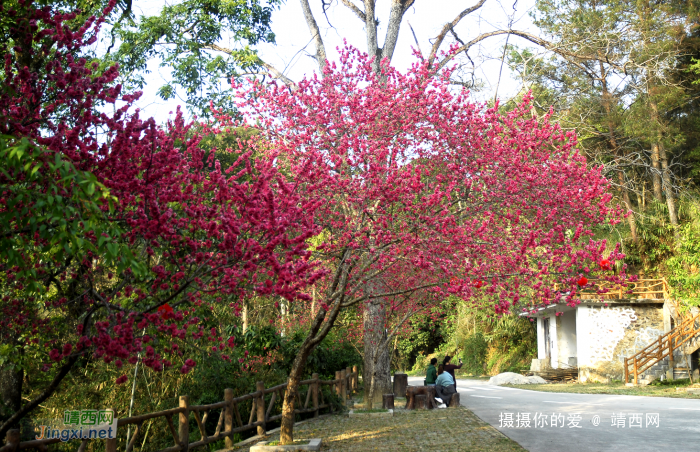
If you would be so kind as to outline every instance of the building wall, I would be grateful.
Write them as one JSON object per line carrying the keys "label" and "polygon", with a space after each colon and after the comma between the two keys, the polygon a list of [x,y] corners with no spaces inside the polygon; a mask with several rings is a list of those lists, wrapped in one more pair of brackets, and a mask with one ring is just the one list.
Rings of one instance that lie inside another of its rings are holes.
{"label": "building wall", "polygon": [[550,367],[554,368],[558,367],[557,363],[558,359],[559,349],[558,332],[556,317],[553,313],[549,318],[549,323],[550,331],[549,336],[551,344],[550,345]]}
{"label": "building wall", "polygon": [[545,332],[544,328],[545,318],[549,318],[549,329],[550,351],[550,361],[546,364],[550,367],[557,368],[557,363],[559,359],[560,342],[558,338],[558,332],[560,329],[557,324],[557,316],[553,313],[550,315],[537,318],[537,333],[538,355],[538,359],[542,360],[546,359],[546,355]]}
{"label": "building wall", "polygon": [[541,317],[537,317],[537,339],[538,355],[538,359],[545,359],[545,346],[544,323],[544,319]]}
{"label": "building wall", "polygon": [[581,381],[594,381],[607,382],[613,379],[620,380],[624,377],[623,358],[631,356],[664,333],[664,318],[662,305],[627,305],[615,303],[615,306],[599,307],[579,306],[576,311],[577,331],[577,343],[579,374]]}
{"label": "building wall", "polygon": [[567,366],[571,358],[577,358],[576,310],[561,312],[560,315],[556,317],[557,328],[558,358],[557,368]]}

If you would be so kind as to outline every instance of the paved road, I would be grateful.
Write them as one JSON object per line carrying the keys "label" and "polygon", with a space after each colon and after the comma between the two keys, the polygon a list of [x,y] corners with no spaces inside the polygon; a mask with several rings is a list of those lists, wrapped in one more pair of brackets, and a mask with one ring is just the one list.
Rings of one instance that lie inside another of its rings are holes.
{"label": "paved road", "polygon": [[[661,451],[665,450],[700,451],[700,400],[612,395],[549,393],[488,385],[484,380],[458,380],[457,385],[462,405],[531,452],[551,452],[555,451],[592,452]],[[409,384],[422,385],[423,378],[409,377]],[[658,418],[658,427],[654,422]],[[614,419],[617,426],[612,425]]]}

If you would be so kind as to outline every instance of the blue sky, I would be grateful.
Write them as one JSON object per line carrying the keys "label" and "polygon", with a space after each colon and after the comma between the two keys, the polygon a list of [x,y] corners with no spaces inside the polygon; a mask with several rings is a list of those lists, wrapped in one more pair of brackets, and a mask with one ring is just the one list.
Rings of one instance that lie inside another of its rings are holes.
{"label": "blue sky", "polygon": [[[272,28],[276,35],[276,45],[266,44],[258,47],[262,58],[296,81],[317,70],[316,62],[309,56],[315,52],[298,0],[288,0],[274,15]],[[435,37],[446,22],[453,20],[460,11],[473,4],[478,0],[417,0],[415,5],[406,13],[401,29],[394,58],[392,64],[403,71],[415,60],[412,52],[415,42],[407,21],[411,24],[423,52],[427,53],[431,46],[430,40]],[[520,0],[515,3],[510,1],[488,0],[481,9],[462,20],[456,30],[462,40],[472,39],[482,33],[498,29],[506,29],[512,19],[512,28],[539,34],[528,14],[536,0]],[[366,50],[363,23],[338,0],[333,0],[327,12],[328,22],[322,13],[322,0],[310,0],[311,6],[323,36],[329,59],[334,60],[337,56],[336,47],[342,46],[343,39],[362,50]],[[473,95],[474,100],[481,101],[493,98],[498,80],[505,35],[484,40],[478,47],[473,48],[470,54],[477,68],[475,77],[483,84]],[[169,68],[161,68],[156,60],[149,64],[150,72],[143,96],[137,104],[145,116],[153,116],[161,123],[177,105],[185,105],[179,97],[166,102],[156,96],[156,91],[169,77]],[[522,88],[517,78],[504,66],[497,97],[505,101],[515,94]],[[136,0],[134,4],[135,16],[157,14],[165,2]],[[379,38],[382,43],[389,9],[389,0],[377,0],[377,13],[380,23]],[[525,47],[527,43],[511,36],[509,43]],[[441,49],[446,50],[450,41],[446,40]],[[464,64],[472,65],[465,59],[461,59]]]}

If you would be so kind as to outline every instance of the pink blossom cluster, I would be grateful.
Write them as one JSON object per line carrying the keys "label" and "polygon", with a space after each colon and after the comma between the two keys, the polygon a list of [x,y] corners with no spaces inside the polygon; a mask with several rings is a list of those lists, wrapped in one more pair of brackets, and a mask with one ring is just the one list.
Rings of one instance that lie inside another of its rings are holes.
{"label": "pink blossom cluster", "polygon": [[[291,89],[281,83],[257,81],[234,84],[247,122],[261,124],[263,133],[258,137],[258,150],[284,162],[303,196],[322,200],[314,220],[323,232],[313,254],[328,271],[319,284],[327,296],[339,291],[339,268],[347,266],[349,273],[343,296],[333,295],[339,304],[348,305],[366,298],[368,283],[372,286],[370,297],[384,299],[391,311],[410,312],[433,306],[450,294],[469,299],[488,297],[497,316],[511,311],[515,306],[555,301],[554,282],[571,286],[568,302],[575,303],[578,281],[601,261],[608,267],[624,256],[616,250],[604,257],[605,242],[593,240],[592,227],[607,221],[617,221],[618,211],[609,205],[608,183],[598,167],[591,167],[577,150],[575,133],[563,131],[548,119],[532,116],[529,95],[513,111],[471,103],[468,91],[450,85],[450,70],[439,72],[420,59],[404,74],[383,62],[379,76],[372,69],[372,58],[353,48],[340,49],[340,62],[326,65],[323,74],[304,79]],[[318,306],[327,310],[332,308],[322,300]],[[407,297],[424,291],[433,295]],[[624,273],[605,277],[624,279]]]}
{"label": "pink blossom cluster", "polygon": [[[181,372],[187,373],[197,364],[184,356],[177,343],[187,339],[208,340],[218,352],[235,345],[215,332],[203,330],[200,315],[216,303],[232,304],[251,291],[295,300],[307,298],[302,289],[321,274],[309,257],[306,241],[319,230],[312,220],[318,200],[302,198],[277,170],[274,159],[252,155],[243,141],[234,149],[223,150],[235,155],[231,169],[225,173],[213,153],[199,146],[203,135],[220,133],[217,124],[206,124],[196,130],[186,123],[179,109],[165,127],[158,127],[153,119],[142,120],[137,111],[130,113],[131,103],[141,94],[125,95],[115,82],[119,73],[116,65],[99,73],[98,66],[77,55],[96,38],[104,18],[91,18],[76,32],[68,25],[77,15],[57,13],[50,7],[37,8],[29,0],[20,0],[16,8],[2,5],[2,13],[18,18],[14,31],[19,46],[4,57],[5,88],[0,95],[0,133],[27,139],[72,163],[78,170],[91,172],[110,192],[102,207],[106,220],[122,226],[120,237],[106,237],[87,230],[82,238],[93,243],[106,240],[131,248],[140,259],[141,271],[133,267],[120,272],[105,265],[100,257],[88,251],[77,262],[72,258],[45,259],[40,250],[46,243],[34,235],[33,247],[21,250],[25,261],[34,263],[44,289],[26,296],[27,281],[17,277],[17,269],[3,268],[10,286],[0,305],[0,335],[10,343],[21,337],[29,343],[50,345],[43,369],[48,371],[54,363],[71,367],[78,356],[88,354],[120,369],[125,362],[136,363],[140,354],[144,365],[158,371],[179,364]],[[36,215],[31,200],[15,209],[17,215]],[[45,62],[39,71],[22,64],[26,59]],[[48,158],[38,169],[47,179],[52,177]],[[48,187],[35,183],[29,188],[44,193]],[[22,183],[0,176],[2,184]],[[7,197],[0,198],[0,209],[6,209]],[[108,14],[116,2],[112,0],[104,13]],[[108,112],[107,105],[115,107],[113,115]]]}

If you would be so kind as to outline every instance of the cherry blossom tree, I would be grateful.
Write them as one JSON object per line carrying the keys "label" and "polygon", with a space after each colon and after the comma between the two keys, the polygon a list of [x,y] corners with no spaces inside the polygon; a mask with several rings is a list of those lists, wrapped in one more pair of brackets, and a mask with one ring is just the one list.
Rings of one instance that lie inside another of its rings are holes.
{"label": "cherry blossom tree", "polygon": [[[313,221],[322,231],[314,240],[313,256],[328,271],[316,285],[323,288],[317,299],[318,310],[292,368],[283,408],[282,443],[293,441],[293,412],[297,388],[309,353],[327,335],[342,309],[360,307],[366,314],[365,333],[376,346],[365,359],[364,380],[369,401],[389,388],[388,367],[379,360],[392,336],[380,311],[401,310],[406,318],[451,293],[469,300],[476,292],[489,294],[495,314],[511,312],[516,306],[555,301],[560,294],[551,289],[555,280],[571,287],[566,302],[575,303],[578,280],[601,261],[605,243],[592,240],[592,227],[610,219],[608,184],[597,168],[590,168],[576,149],[576,135],[531,114],[528,98],[514,110],[502,115],[498,109],[470,103],[467,90],[456,90],[449,82],[450,70],[438,71],[426,61],[418,61],[404,75],[382,61],[379,74],[373,69],[374,59],[352,48],[344,48],[339,63],[327,63],[321,75],[302,80],[292,89],[276,82],[236,85],[247,120],[261,125],[258,149],[276,159],[282,172],[294,178],[304,196],[321,202]],[[621,257],[617,251],[605,257],[610,264]]]}
{"label": "cherry blossom tree", "polygon": [[[13,412],[0,427],[0,436],[54,393],[77,362],[98,359],[120,368],[127,362],[135,364],[141,352],[143,364],[157,371],[176,365],[185,374],[197,363],[183,354],[178,344],[188,338],[206,344],[227,360],[226,349],[236,344],[215,328],[204,329],[213,304],[222,304],[237,312],[240,299],[250,293],[281,296],[291,300],[306,298],[301,290],[320,275],[310,262],[306,241],[319,231],[312,221],[316,201],[301,197],[278,172],[272,159],[251,155],[243,143],[231,150],[233,163],[225,173],[217,160],[198,146],[202,136],[192,131],[179,112],[164,128],[128,109],[137,95],[125,95],[115,83],[118,67],[103,69],[79,56],[82,49],[96,39],[102,19],[91,18],[76,31],[69,26],[76,14],[64,14],[20,0],[15,9],[3,6],[2,13],[17,20],[12,34],[19,45],[5,56],[0,105],[0,127],[3,161],[0,185],[1,240],[0,365],[15,394],[21,394],[22,376],[28,365],[38,362],[51,374],[50,383],[30,402],[13,401]],[[43,62],[42,76],[20,63],[28,58]],[[218,133],[216,123],[202,128],[207,133]],[[125,374],[117,379],[118,384],[128,380]]]}

